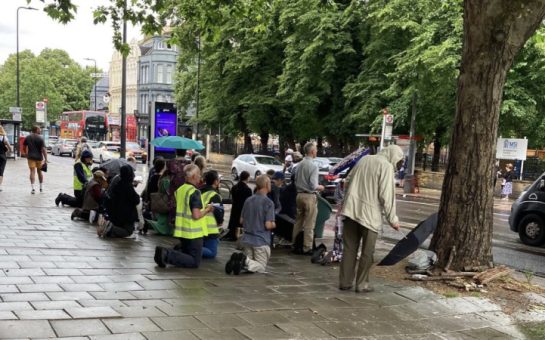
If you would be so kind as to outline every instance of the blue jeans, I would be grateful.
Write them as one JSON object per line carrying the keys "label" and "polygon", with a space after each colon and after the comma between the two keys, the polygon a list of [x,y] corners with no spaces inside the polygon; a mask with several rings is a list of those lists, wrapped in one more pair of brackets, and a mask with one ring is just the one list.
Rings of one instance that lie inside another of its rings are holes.
{"label": "blue jeans", "polygon": [[166,253],[166,263],[172,265],[179,267],[186,268],[198,268],[200,264],[202,256],[203,250],[203,237],[199,238],[193,239],[188,239],[180,238],[180,250],[168,249]]}
{"label": "blue jeans", "polygon": [[215,258],[217,254],[217,250],[219,242],[219,238],[215,237],[216,238],[205,238],[203,244],[202,257],[208,259]]}

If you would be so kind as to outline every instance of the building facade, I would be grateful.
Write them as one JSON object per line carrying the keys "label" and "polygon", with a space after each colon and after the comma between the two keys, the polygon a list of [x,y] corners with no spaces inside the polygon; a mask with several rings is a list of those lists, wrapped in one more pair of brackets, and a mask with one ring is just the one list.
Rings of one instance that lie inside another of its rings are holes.
{"label": "building facade", "polygon": [[[138,107],[137,99],[138,87],[138,62],[140,55],[140,49],[137,41],[133,39],[130,43],[130,52],[127,58],[126,107],[126,114],[134,114]],[[121,97],[122,55],[117,51],[115,51],[112,57],[109,70],[109,90],[110,94],[109,111],[111,116],[119,118],[121,113]]]}
{"label": "building facade", "polygon": [[[90,102],[89,109],[92,110],[104,111],[108,111],[109,105],[109,98],[105,99],[107,96],[109,89],[109,77],[103,77],[96,82],[90,94]],[[94,103],[96,99],[96,104]]]}
{"label": "building facade", "polygon": [[138,133],[139,137],[149,139],[148,132],[151,102],[166,102],[171,103],[175,102],[174,93],[174,88],[178,50],[177,46],[172,46],[167,43],[168,36],[155,35],[146,38],[140,43],[139,50],[140,56],[138,66],[138,78],[137,111]]}

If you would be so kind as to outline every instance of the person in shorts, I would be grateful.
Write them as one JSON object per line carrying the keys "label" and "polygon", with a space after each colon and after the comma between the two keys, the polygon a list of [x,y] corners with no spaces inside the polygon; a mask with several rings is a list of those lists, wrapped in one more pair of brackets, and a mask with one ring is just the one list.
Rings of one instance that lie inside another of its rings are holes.
{"label": "person in shorts", "polygon": [[43,182],[42,165],[47,163],[47,153],[44,140],[40,135],[41,134],[41,130],[38,126],[34,126],[31,131],[31,134],[26,137],[23,144],[24,146],[24,152],[27,156],[27,159],[30,172],[31,194],[35,194],[35,181],[36,173],[37,171],[39,182],[39,186],[40,192],[43,192]]}

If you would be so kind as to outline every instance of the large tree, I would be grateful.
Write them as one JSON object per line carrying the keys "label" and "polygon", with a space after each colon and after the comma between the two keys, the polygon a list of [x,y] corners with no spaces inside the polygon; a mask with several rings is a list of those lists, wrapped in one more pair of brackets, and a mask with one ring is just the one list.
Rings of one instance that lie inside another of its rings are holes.
{"label": "large tree", "polygon": [[440,267],[446,265],[453,248],[456,252],[451,265],[451,269],[461,269],[465,266],[478,266],[493,263],[491,245],[493,225],[493,170],[495,155],[495,149],[503,90],[507,74],[518,52],[541,24],[545,16],[545,0],[500,1],[492,0],[464,0],[464,30],[461,68],[458,82],[456,111],[448,164],[442,192],[439,215],[439,226],[432,240],[432,246],[438,254]]}

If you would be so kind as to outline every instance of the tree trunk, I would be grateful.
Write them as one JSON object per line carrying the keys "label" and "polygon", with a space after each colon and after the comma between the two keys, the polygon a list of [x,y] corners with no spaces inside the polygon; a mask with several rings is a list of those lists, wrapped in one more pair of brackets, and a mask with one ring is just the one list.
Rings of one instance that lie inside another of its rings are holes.
{"label": "tree trunk", "polygon": [[444,267],[448,261],[451,250],[455,245],[456,255],[451,264],[451,270],[460,270],[465,266],[477,266],[489,264],[492,260],[491,244],[493,223],[493,179],[491,175],[494,164],[494,153],[500,110],[502,92],[507,72],[510,68],[516,54],[541,23],[545,15],[545,1],[539,0],[501,1],[493,0],[464,0],[464,33],[462,61],[458,83],[456,113],[447,169],[443,186],[439,214],[439,224],[432,240],[431,248],[437,252],[440,267]]}
{"label": "tree trunk", "polygon": [[269,135],[268,131],[262,131],[260,134],[261,149],[261,153],[264,154],[268,154],[268,147]]}
{"label": "tree trunk", "polygon": [[444,130],[440,128],[436,128],[435,135],[433,143],[434,145],[434,150],[431,167],[431,171],[438,172],[439,170],[439,166],[441,155],[441,139],[444,133]]}
{"label": "tree trunk", "polygon": [[254,152],[251,138],[250,133],[249,131],[245,131],[244,134],[244,153],[253,154]]}

